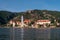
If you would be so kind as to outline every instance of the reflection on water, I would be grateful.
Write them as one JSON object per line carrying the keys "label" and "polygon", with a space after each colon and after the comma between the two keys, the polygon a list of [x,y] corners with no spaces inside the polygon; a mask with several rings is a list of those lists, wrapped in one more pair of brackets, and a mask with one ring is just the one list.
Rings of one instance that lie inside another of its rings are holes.
{"label": "reflection on water", "polygon": [[0,40],[60,40],[60,28],[44,28],[46,29],[42,28],[37,29],[33,28],[0,28]]}
{"label": "reflection on water", "polygon": [[10,31],[9,33],[10,30],[7,28],[0,28],[0,40],[10,40],[10,33],[9,35]]}
{"label": "reflection on water", "polygon": [[24,34],[24,30],[25,29],[21,28],[21,40],[23,40]]}

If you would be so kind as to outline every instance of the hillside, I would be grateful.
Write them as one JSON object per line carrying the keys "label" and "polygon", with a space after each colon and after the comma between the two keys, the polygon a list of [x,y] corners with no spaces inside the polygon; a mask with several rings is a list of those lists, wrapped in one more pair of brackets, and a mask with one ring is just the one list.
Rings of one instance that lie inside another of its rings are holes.
{"label": "hillside", "polygon": [[[25,19],[29,19],[33,21],[35,20],[42,19],[50,19],[53,23],[53,20],[56,20],[60,22],[59,19],[60,21],[60,12],[58,11],[54,11],[44,10],[40,10],[34,9],[36,10],[30,10],[22,13],[22,15],[23,15]],[[21,14],[17,13],[18,14],[21,16]]]}
{"label": "hillside", "polygon": [[15,12],[4,11],[0,11],[0,25],[6,24],[8,21],[16,17],[17,17],[19,21],[22,14],[24,17],[24,19],[29,19],[33,21],[35,20],[42,19],[48,19],[52,21],[53,23],[55,19],[59,22],[60,22],[60,12],[58,11],[54,11],[44,10],[40,10],[34,9],[36,10],[29,10],[25,12],[20,12],[16,13],[18,12],[13,13]]}
{"label": "hillside", "polygon": [[0,11],[0,25],[6,24],[8,21],[15,17],[15,14],[11,12],[7,11]]}

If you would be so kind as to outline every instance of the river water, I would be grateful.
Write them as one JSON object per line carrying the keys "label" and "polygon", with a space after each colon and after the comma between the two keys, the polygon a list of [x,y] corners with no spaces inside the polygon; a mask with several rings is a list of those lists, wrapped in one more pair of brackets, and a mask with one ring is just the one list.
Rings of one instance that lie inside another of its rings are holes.
{"label": "river water", "polygon": [[60,40],[60,28],[37,28],[39,29],[33,28],[14,28],[10,27],[12,28],[0,28],[0,40]]}

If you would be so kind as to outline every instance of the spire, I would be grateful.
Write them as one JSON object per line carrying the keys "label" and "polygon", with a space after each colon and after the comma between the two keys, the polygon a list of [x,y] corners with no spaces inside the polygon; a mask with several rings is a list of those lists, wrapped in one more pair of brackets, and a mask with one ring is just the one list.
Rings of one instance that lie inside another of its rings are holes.
{"label": "spire", "polygon": [[24,24],[23,19],[24,21],[23,16],[23,14],[21,17],[21,26],[22,28]]}

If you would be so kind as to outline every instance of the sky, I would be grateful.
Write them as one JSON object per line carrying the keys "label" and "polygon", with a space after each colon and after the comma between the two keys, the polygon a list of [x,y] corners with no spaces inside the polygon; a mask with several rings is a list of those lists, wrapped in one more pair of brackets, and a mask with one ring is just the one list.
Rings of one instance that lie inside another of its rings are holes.
{"label": "sky", "polygon": [[0,10],[10,11],[15,12],[19,12],[24,11],[37,9],[42,10],[47,10],[60,11],[60,0],[0,0]]}

